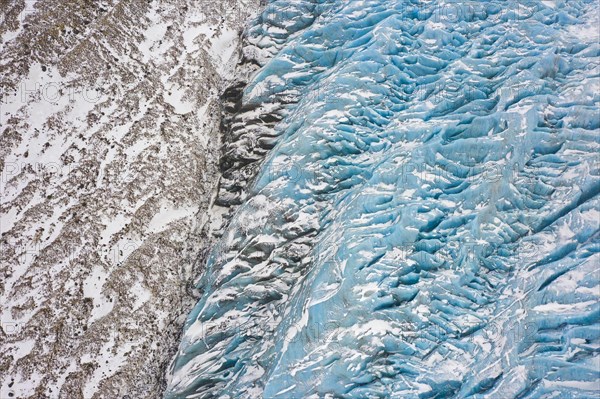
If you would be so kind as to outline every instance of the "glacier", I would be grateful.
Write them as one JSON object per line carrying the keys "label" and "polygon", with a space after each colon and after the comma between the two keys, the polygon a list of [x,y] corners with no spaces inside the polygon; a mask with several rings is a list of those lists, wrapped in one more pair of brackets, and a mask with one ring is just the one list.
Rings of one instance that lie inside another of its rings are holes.
{"label": "glacier", "polygon": [[244,58],[256,67],[230,111],[223,153],[221,190],[217,201],[234,212],[196,284],[202,295],[186,323],[164,398],[597,398],[600,393],[600,234],[600,120],[599,116],[600,84],[599,6],[596,1],[382,1],[275,0],[246,28]]}

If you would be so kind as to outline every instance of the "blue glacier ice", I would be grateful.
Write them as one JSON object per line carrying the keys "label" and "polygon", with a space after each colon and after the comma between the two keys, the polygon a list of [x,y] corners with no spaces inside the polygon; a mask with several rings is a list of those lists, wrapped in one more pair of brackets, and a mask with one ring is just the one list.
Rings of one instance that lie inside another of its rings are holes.
{"label": "blue glacier ice", "polygon": [[213,248],[198,286],[202,296],[187,320],[165,398],[420,398],[600,398],[600,107],[599,3],[595,1],[498,1],[478,2],[366,0],[362,1],[276,0],[247,28],[244,55],[257,66],[232,117],[224,161],[223,203],[239,204],[218,243]]}

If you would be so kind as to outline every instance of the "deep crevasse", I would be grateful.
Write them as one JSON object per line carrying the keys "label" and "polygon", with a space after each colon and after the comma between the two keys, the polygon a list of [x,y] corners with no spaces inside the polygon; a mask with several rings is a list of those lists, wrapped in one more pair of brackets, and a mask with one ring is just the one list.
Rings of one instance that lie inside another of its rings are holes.
{"label": "deep crevasse", "polygon": [[594,1],[544,2],[273,1],[248,31],[249,52],[264,64],[244,92],[242,112],[256,106],[277,111],[275,128],[248,128],[228,146],[241,175],[246,164],[263,159],[251,154],[254,148],[267,148],[258,175],[243,200],[218,245],[213,249],[199,287],[204,294],[188,319],[166,397],[233,398],[593,398],[600,393],[599,224],[599,130],[600,48],[598,41],[599,5]]}

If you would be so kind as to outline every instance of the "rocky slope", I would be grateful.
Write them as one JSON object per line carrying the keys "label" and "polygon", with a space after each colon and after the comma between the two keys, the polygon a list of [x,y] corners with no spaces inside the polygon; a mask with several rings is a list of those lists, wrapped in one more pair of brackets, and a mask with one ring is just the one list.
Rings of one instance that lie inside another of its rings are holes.
{"label": "rocky slope", "polygon": [[8,0],[0,8],[0,121],[1,183],[0,224],[2,249],[0,271],[0,398],[152,398],[162,396],[164,371],[173,354],[185,315],[197,299],[192,284],[214,231],[220,229],[220,211],[210,211],[219,182],[220,116],[220,93],[231,83],[240,54],[238,41],[245,22],[259,6],[256,0],[220,2],[184,0],[97,1]]}

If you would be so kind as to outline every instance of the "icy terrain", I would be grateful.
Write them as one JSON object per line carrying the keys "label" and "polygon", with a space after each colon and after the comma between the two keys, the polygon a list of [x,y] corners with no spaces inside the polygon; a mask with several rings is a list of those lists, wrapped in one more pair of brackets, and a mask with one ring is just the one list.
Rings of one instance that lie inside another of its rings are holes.
{"label": "icy terrain", "polygon": [[221,239],[213,249],[198,285],[204,294],[188,318],[165,398],[501,398],[596,398],[600,393],[599,218],[600,81],[599,8],[596,1],[475,2],[371,1],[278,1],[273,1],[247,32],[244,61],[259,66],[237,104],[232,93],[218,203],[240,205]]}

